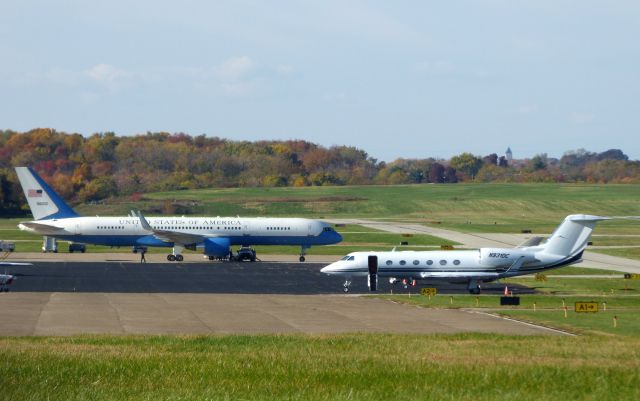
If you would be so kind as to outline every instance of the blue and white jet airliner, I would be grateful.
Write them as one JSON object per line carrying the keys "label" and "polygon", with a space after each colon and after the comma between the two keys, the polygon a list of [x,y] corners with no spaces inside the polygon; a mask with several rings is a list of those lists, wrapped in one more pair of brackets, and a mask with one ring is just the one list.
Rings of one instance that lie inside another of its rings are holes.
{"label": "blue and white jet airliner", "polygon": [[123,217],[87,217],[81,216],[65,203],[39,175],[31,167],[15,167],[16,172],[28,203],[35,220],[18,224],[20,229],[41,235],[74,242],[109,246],[156,247],[173,247],[173,252],[166,257],[170,261],[183,261],[182,251],[184,248],[192,250],[203,249],[204,254],[211,259],[228,257],[232,245],[250,246],[257,245],[284,245],[301,246],[300,261],[305,261],[305,251],[312,246],[334,244],[340,242],[343,238],[328,224],[321,221],[302,218],[268,218],[214,217],[152,217],[146,218],[139,213]]}

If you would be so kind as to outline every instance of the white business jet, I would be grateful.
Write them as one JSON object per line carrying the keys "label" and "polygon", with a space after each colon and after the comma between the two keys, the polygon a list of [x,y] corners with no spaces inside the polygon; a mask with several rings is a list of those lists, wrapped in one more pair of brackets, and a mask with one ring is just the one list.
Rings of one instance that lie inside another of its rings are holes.
{"label": "white business jet", "polygon": [[261,218],[219,217],[152,217],[146,218],[139,213],[132,216],[118,217],[88,217],[81,216],[65,203],[31,167],[15,167],[16,172],[35,220],[18,224],[20,229],[41,235],[73,242],[111,246],[154,247],[173,247],[173,252],[166,257],[170,261],[183,261],[182,250],[186,248],[192,250],[200,248],[209,259],[224,258],[230,255],[230,246],[235,245],[247,246],[260,245],[287,245],[300,246],[300,262],[305,261],[305,251],[313,245],[323,245],[339,243],[343,238],[329,224],[316,220],[301,218]]}
{"label": "white business jet", "polygon": [[344,291],[348,293],[352,277],[367,276],[370,290],[377,291],[377,277],[388,277],[390,282],[419,280],[458,283],[467,283],[470,294],[478,294],[482,283],[510,277],[536,273],[549,269],[570,265],[580,261],[596,223],[611,218],[589,215],[568,215],[545,242],[526,243],[516,248],[481,248],[477,250],[443,251],[354,252],[321,269],[324,274],[345,276]]}
{"label": "white business jet", "polygon": [[[15,275],[8,274],[6,271],[2,274],[0,274],[0,292],[9,292],[9,286],[15,279]],[[0,260],[0,267],[11,266],[31,266],[31,263],[15,262],[8,262]]]}

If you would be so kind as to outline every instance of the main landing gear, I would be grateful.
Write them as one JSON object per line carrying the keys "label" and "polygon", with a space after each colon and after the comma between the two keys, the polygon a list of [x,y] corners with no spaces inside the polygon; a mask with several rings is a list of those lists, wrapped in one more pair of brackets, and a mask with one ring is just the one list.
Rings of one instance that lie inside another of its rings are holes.
{"label": "main landing gear", "polygon": [[172,254],[167,255],[167,260],[171,262],[176,261],[181,263],[184,259],[182,253],[184,247],[180,246],[174,246],[172,252]]}
{"label": "main landing gear", "polygon": [[481,281],[479,280],[469,280],[468,285],[468,290],[470,294],[472,294],[477,295],[481,293],[481,286],[480,288]]}

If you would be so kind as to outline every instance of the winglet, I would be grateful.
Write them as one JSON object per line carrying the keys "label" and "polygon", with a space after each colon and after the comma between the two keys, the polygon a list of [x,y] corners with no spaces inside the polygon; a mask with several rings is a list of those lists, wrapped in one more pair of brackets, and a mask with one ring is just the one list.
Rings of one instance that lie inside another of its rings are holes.
{"label": "winglet", "polygon": [[140,219],[141,226],[147,231],[151,231],[151,232],[155,231],[153,229],[148,222],[141,212],[142,211],[136,210],[131,210],[132,214],[136,216]]}

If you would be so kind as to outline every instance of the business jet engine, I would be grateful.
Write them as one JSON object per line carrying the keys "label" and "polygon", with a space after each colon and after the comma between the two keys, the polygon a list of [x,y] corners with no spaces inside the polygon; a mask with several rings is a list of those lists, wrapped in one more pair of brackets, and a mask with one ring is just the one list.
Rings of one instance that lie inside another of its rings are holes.
{"label": "business jet engine", "polygon": [[204,255],[211,257],[218,257],[223,258],[229,255],[230,243],[229,238],[219,237],[213,238],[208,238],[204,240]]}

